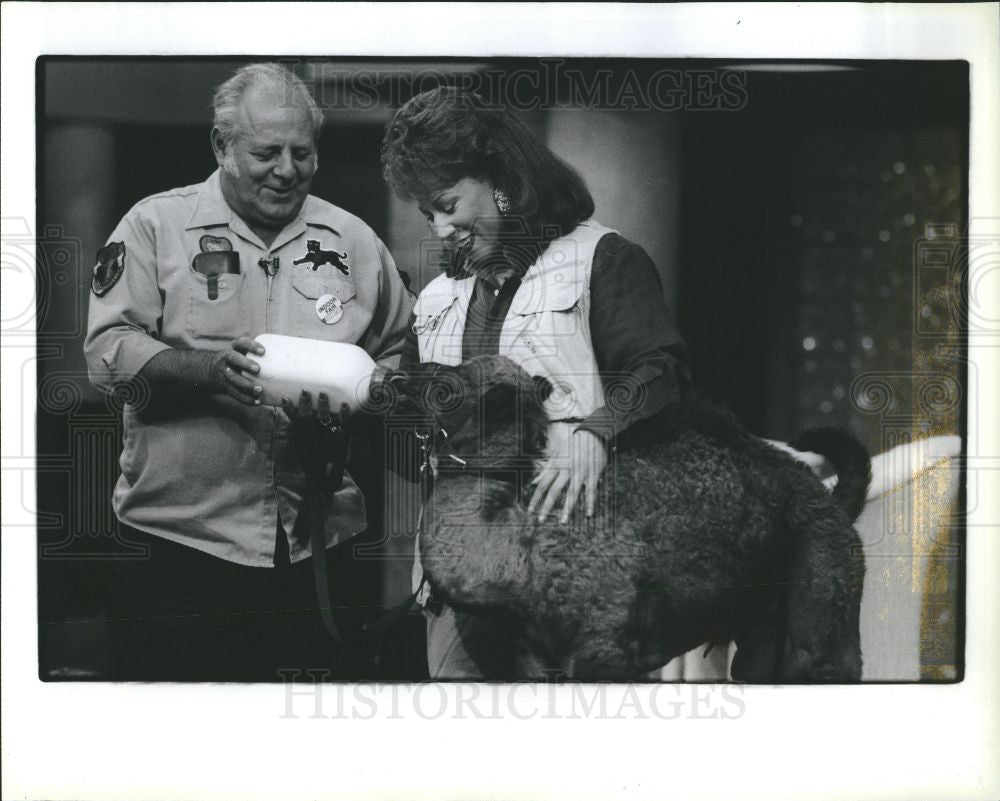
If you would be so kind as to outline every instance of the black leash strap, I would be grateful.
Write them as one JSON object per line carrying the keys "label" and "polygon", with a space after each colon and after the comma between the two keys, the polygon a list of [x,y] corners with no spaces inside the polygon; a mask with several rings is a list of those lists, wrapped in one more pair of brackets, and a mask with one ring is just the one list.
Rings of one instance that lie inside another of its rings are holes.
{"label": "black leash strap", "polygon": [[[349,452],[348,433],[342,428],[334,426],[333,431],[336,438],[334,461],[330,474],[332,480],[327,489],[322,475],[314,476],[308,483],[311,532],[310,537],[317,597],[324,626],[336,644],[342,647],[360,645],[369,640],[376,640],[410,611],[423,585],[403,601],[384,614],[372,624],[364,626],[362,636],[358,641],[349,643],[340,632],[334,620],[326,555],[325,521],[327,492],[332,496],[340,489]],[[426,463],[429,469],[429,455],[425,455]],[[421,473],[423,477],[424,466],[422,462]]]}
{"label": "black leash strap", "polygon": [[345,431],[338,426],[332,429],[335,438],[334,459],[328,487],[321,466],[316,472],[320,474],[307,478],[311,529],[310,540],[317,597],[322,620],[326,629],[334,641],[342,647],[346,644],[333,618],[326,550],[325,524],[326,514],[326,496],[335,494],[341,488],[349,449]]}

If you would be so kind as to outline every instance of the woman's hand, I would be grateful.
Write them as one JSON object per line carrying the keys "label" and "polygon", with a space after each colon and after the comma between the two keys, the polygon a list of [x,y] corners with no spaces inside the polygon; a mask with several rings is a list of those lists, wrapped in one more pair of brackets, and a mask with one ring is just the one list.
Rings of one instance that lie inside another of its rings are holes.
{"label": "woman's hand", "polygon": [[585,491],[585,514],[589,517],[595,513],[598,486],[607,464],[607,449],[603,440],[589,431],[581,429],[573,431],[567,426],[558,425],[549,426],[549,457],[539,474],[532,482],[537,484],[527,511],[532,515],[537,508],[539,522],[544,521],[566,489],[560,523],[567,523],[581,491]]}
{"label": "woman's hand", "polygon": [[319,425],[329,429],[346,425],[350,415],[350,409],[347,403],[342,403],[339,412],[335,418],[331,411],[328,394],[319,392],[317,405],[314,410],[310,392],[302,390],[296,406],[287,398],[282,398],[281,402],[283,410],[292,421],[304,427]]}
{"label": "woman's hand", "polygon": [[331,413],[329,399],[326,393],[319,393],[316,407],[313,406],[311,394],[303,389],[296,405],[286,398],[282,398],[282,408],[293,424],[293,437],[308,481],[316,486],[327,486],[340,481],[340,476],[327,471],[329,464],[337,461],[336,449],[346,447],[334,431],[347,423],[350,413],[349,404],[343,403],[337,416]]}

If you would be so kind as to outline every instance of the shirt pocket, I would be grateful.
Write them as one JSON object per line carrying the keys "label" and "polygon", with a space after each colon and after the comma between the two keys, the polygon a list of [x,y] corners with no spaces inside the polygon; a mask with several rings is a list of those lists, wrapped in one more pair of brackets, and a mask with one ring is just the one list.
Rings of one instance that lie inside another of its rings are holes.
{"label": "shirt pocket", "polygon": [[[351,302],[356,297],[356,288],[353,280],[345,276],[316,274],[310,270],[296,270],[292,276],[292,291],[290,312],[287,318],[287,330],[283,332],[291,335],[315,339],[337,339],[339,335],[351,330],[347,317],[355,312],[355,303]],[[335,322],[328,323],[321,320],[317,311],[317,302],[325,296],[332,296],[339,301],[339,313],[335,313]]]}
{"label": "shirt pocket", "polygon": [[209,278],[191,268],[188,273],[188,279],[190,295],[186,326],[187,333],[197,339],[232,340],[249,334],[247,310],[243,302],[242,291],[245,278],[244,273],[224,273],[217,276],[216,297],[210,299]]}
{"label": "shirt pocket", "polygon": [[320,297],[326,294],[333,294],[337,296],[342,304],[346,304],[357,295],[353,279],[337,275],[318,275],[310,271],[303,270],[294,272],[292,280],[292,284],[297,293],[303,298],[315,302]]}

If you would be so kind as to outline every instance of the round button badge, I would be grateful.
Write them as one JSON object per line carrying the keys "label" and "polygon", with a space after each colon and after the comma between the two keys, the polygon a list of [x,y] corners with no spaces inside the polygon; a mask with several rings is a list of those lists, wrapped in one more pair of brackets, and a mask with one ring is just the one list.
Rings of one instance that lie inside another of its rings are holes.
{"label": "round button badge", "polygon": [[336,323],[343,317],[343,310],[342,303],[339,298],[332,294],[324,294],[317,300],[315,309],[318,319],[325,324],[331,325]]}

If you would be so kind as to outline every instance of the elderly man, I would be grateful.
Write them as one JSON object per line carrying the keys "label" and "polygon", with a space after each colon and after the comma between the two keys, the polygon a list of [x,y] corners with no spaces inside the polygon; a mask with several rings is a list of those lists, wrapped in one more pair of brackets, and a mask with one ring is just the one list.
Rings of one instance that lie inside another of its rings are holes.
{"label": "elderly man", "polygon": [[[150,196],[132,208],[97,253],[85,350],[93,384],[106,389],[127,385],[134,401],[124,412],[124,449],[113,504],[126,538],[148,545],[149,559],[123,561],[116,569],[115,615],[120,622],[118,649],[121,679],[280,680],[278,670],[340,667],[340,677],[363,676],[364,668],[324,633],[320,619],[307,523],[305,479],[290,421],[282,409],[261,405],[250,354],[263,352],[252,337],[267,332],[360,344],[380,365],[396,366],[412,304],[385,246],[362,220],[308,193],[317,167],[317,141],[323,117],[303,82],[279,65],[257,64],[242,68],[216,91],[211,142],[219,168],[203,183]],[[341,629],[349,633],[365,600],[348,590],[357,581],[349,540],[367,527],[364,501],[356,483],[347,474],[325,508],[326,568]]]}

